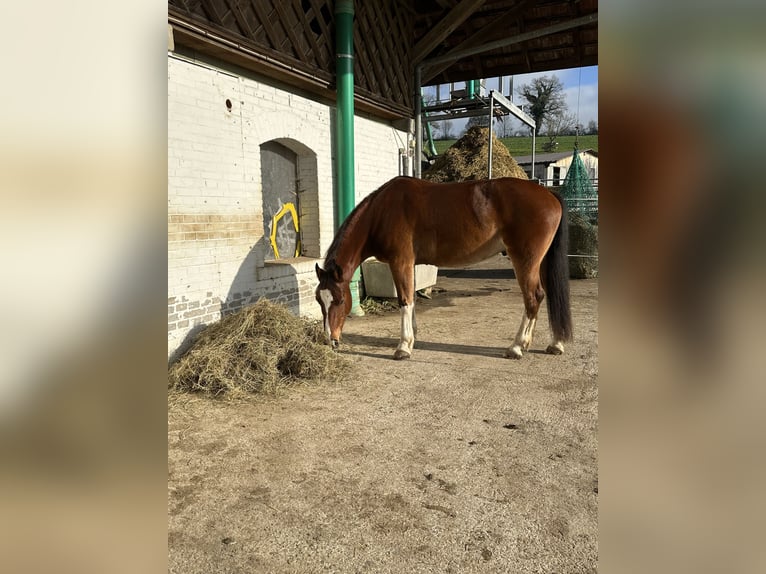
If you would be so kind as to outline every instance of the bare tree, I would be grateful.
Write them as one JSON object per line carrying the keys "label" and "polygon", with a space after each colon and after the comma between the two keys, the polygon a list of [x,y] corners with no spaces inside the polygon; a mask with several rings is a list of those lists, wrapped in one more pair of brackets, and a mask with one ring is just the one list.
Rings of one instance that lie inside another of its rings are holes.
{"label": "bare tree", "polygon": [[541,134],[541,129],[546,119],[567,110],[563,85],[560,79],[555,75],[543,76],[533,79],[529,84],[525,84],[519,87],[517,93],[529,103],[526,110],[535,122],[535,130],[537,134]]}
{"label": "bare tree", "polygon": [[489,126],[489,119],[487,114],[480,114],[482,115],[474,116],[470,117],[468,121],[465,126],[464,133],[472,127],[476,126],[487,127]]}
{"label": "bare tree", "polygon": [[543,150],[551,152],[556,150],[558,144],[557,140],[558,136],[565,134],[574,132],[576,125],[576,116],[571,113],[567,113],[566,109],[558,111],[554,114],[548,116],[545,121],[544,134],[548,139],[543,146]]}
{"label": "bare tree", "polygon": [[436,123],[441,135],[441,139],[452,139],[454,136],[453,131],[453,124],[452,120],[443,120]]}
{"label": "bare tree", "polygon": [[513,131],[512,121],[509,116],[499,118],[495,125],[495,130],[499,137],[504,137],[502,138],[510,137]]}

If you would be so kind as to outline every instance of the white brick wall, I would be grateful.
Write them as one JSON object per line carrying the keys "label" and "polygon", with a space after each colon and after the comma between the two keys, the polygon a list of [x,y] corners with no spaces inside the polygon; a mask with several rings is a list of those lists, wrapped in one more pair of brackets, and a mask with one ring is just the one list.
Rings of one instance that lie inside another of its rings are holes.
{"label": "white brick wall", "polygon": [[[205,64],[168,55],[168,353],[173,355],[194,327],[220,319],[222,307],[233,308],[264,296],[286,302],[295,313],[315,317],[319,311],[312,295],[316,282],[311,259],[291,265],[265,265],[260,166],[260,144],[275,139],[299,152],[299,189],[315,190],[300,198],[306,237],[319,238],[310,255],[324,254],[334,235],[334,195],[331,106],[283,90],[265,81],[240,76]],[[399,173],[399,148],[408,141],[406,132],[396,132],[390,125],[357,116],[355,123],[355,165],[357,202]]]}

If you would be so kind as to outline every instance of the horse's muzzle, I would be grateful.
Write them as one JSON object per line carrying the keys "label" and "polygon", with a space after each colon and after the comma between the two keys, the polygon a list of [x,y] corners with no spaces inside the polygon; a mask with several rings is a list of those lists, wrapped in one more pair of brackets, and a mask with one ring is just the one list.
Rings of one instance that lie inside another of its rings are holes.
{"label": "horse's muzzle", "polygon": [[339,342],[337,339],[333,339],[330,341],[330,345],[333,350],[337,351],[339,347]]}

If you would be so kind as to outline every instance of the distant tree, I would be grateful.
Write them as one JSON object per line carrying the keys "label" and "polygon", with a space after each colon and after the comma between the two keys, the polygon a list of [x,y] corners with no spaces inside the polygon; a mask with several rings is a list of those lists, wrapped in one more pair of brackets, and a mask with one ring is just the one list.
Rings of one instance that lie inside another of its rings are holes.
{"label": "distant tree", "polygon": [[487,127],[489,126],[489,119],[487,114],[483,114],[479,116],[474,116],[469,119],[465,126],[464,133],[474,126]]}
{"label": "distant tree", "polygon": [[503,138],[510,137],[513,132],[513,126],[511,121],[510,116],[502,117],[497,119],[499,120],[495,123],[495,131],[498,136]]}
{"label": "distant tree", "polygon": [[547,117],[544,126],[544,134],[548,139],[543,145],[543,150],[551,152],[556,150],[558,145],[557,138],[561,135],[574,133],[576,125],[576,119],[575,114],[567,113],[565,109]]}
{"label": "distant tree", "polygon": [[588,124],[587,130],[585,133],[589,135],[594,135],[598,134],[598,125],[596,121],[594,120],[590,120]]}
{"label": "distant tree", "polygon": [[535,132],[540,134],[544,123],[547,119],[559,113],[567,111],[563,85],[560,79],[555,75],[543,76],[533,79],[529,84],[525,84],[519,87],[517,92],[519,96],[525,99],[529,105],[524,108],[535,122]]}
{"label": "distant tree", "polygon": [[439,124],[439,122],[431,122],[430,124],[433,137],[434,140],[442,139],[441,134],[441,128]]}
{"label": "distant tree", "polygon": [[433,124],[434,128],[439,131],[439,139],[451,139],[454,137],[453,130],[453,124],[452,120],[442,120]]}

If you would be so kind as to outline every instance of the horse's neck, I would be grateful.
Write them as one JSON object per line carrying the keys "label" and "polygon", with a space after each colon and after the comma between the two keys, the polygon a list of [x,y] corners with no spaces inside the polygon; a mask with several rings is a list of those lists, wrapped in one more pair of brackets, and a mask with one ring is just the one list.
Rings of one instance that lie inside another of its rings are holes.
{"label": "horse's neck", "polygon": [[347,229],[335,255],[336,264],[343,270],[343,276],[345,280],[350,280],[355,270],[361,264],[366,248],[368,235],[366,227],[367,223],[361,212],[352,224],[351,228]]}
{"label": "horse's neck", "polygon": [[355,270],[361,264],[362,258],[362,251],[364,246],[351,241],[346,240],[340,247],[336,255],[336,263],[343,271],[343,276],[344,280],[350,280]]}

